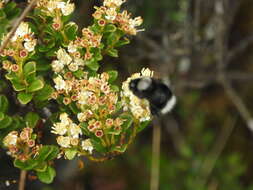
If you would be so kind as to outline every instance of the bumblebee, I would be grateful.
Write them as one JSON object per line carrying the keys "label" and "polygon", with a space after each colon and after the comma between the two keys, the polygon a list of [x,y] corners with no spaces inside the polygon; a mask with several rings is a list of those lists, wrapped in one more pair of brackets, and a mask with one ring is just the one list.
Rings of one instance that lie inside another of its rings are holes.
{"label": "bumblebee", "polygon": [[171,111],[175,105],[176,103],[176,98],[174,94],[172,92],[168,85],[167,85],[160,80],[149,77],[142,77],[140,78],[134,79],[130,81],[129,85],[129,89],[133,92],[134,95],[141,99],[145,99],[149,101],[151,113],[154,115],[163,115]]}

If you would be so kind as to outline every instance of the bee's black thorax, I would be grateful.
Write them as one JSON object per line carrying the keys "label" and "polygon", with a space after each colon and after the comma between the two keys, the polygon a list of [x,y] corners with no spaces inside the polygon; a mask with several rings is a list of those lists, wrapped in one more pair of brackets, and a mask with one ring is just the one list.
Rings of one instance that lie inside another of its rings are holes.
{"label": "bee's black thorax", "polygon": [[172,97],[173,95],[171,91],[168,86],[163,83],[159,80],[158,80],[151,78],[150,79],[150,83],[147,84],[149,85],[145,85],[145,89],[142,89],[138,88],[138,84],[140,84],[141,80],[145,80],[146,79],[139,78],[131,81],[129,87],[132,92],[138,97],[142,99],[143,98],[147,99],[149,101],[152,114],[159,114],[162,109],[166,106],[168,102]]}

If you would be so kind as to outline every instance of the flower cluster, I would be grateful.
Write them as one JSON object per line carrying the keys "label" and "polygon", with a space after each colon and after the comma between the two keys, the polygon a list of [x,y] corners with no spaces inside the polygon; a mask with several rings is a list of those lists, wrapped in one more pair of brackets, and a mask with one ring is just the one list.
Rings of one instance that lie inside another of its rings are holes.
{"label": "flower cluster", "polygon": [[21,133],[16,132],[18,131],[13,131],[8,134],[4,139],[3,142],[4,146],[8,148],[9,150],[9,152],[8,152],[11,156],[20,160],[25,161],[36,156],[37,155],[40,148],[40,145],[36,145],[35,140],[37,135],[33,134],[33,129],[27,127],[22,130]]}
{"label": "flower cluster", "polygon": [[[110,86],[108,82],[109,78],[109,74],[105,72],[95,77],[91,77],[84,79],[79,80],[72,78],[69,80],[64,80],[60,75],[54,79],[56,91],[56,98],[60,95],[64,95],[63,102],[64,104],[68,104],[74,102],[81,111],[77,114],[77,118],[80,123],[87,123],[87,128],[89,132],[99,138],[103,138],[107,132],[112,131],[119,134],[121,130],[121,127],[124,121],[119,117],[115,117],[117,110],[120,106],[120,104],[118,101],[118,95]],[[65,119],[66,123],[63,122],[55,124],[53,133],[56,133],[62,135],[67,133],[67,129],[65,126],[70,124],[69,119]],[[71,145],[71,139],[63,137],[57,140],[60,145],[59,141],[63,140],[67,145]]]}
{"label": "flower cluster", "polygon": [[54,0],[39,0],[37,3],[37,7],[41,9],[46,15],[54,17],[55,16],[59,14],[66,16],[70,15],[74,10],[75,7],[73,3],[70,3],[70,1]]}
{"label": "flower cluster", "polygon": [[64,148],[68,148],[72,146],[77,146],[79,143],[79,138],[82,134],[82,132],[80,126],[76,125],[69,117],[67,113],[62,113],[60,116],[60,122],[54,124],[54,127],[52,127],[52,131],[51,132],[60,136],[57,137],[57,142],[60,146]]}
{"label": "flower cluster", "polygon": [[103,3],[104,6],[109,7],[115,7],[116,8],[121,6],[126,0],[105,0]]}
{"label": "flower cluster", "polygon": [[83,67],[84,65],[84,60],[80,58],[80,54],[74,52],[77,52],[73,50],[73,47],[69,46],[69,50],[67,51],[70,53],[67,53],[65,49],[61,48],[57,51],[57,60],[54,60],[52,63],[52,68],[55,73],[61,73],[63,74],[68,72],[69,71],[74,72]]}
{"label": "flower cluster", "polygon": [[[18,60],[26,58],[29,54],[29,53],[33,52],[37,43],[37,41],[34,37],[33,33],[27,22],[22,22],[17,29],[15,33],[11,39],[10,43],[8,43],[8,46],[1,52],[1,56],[10,56],[14,58],[16,60]],[[7,36],[4,36],[2,41],[3,43],[4,39],[9,35],[5,35]]]}
{"label": "flower cluster", "polygon": [[96,34],[89,28],[83,28],[82,31],[82,37],[77,39],[74,43],[75,45],[86,49],[85,56],[84,54],[84,59],[87,60],[91,59],[92,55],[90,52],[91,49],[94,48],[98,48],[100,46],[102,38],[102,35],[100,34]]}
{"label": "flower cluster", "polygon": [[120,12],[119,9],[121,5],[126,1],[124,0],[105,0],[103,6],[99,7],[95,7],[96,9],[95,14],[94,12],[93,16],[97,21],[98,19],[98,24],[103,23],[111,23],[115,24],[123,31],[127,34],[132,35],[136,35],[138,31],[143,31],[136,28],[137,27],[141,25],[143,21],[141,17],[139,17],[131,18],[131,14],[126,11]]}
{"label": "flower cluster", "polygon": [[69,72],[64,75],[64,79],[60,74],[54,80],[56,92],[54,93],[52,98],[56,98],[60,95],[64,95],[63,103],[66,105],[74,101],[81,110],[87,110],[87,107],[91,107],[92,110],[97,110],[102,108],[106,109],[106,113],[113,113],[116,109],[116,104],[118,100],[118,96],[116,92],[111,88],[108,82],[109,74],[105,72],[97,77],[84,77],[84,79],[77,79],[73,77],[72,73]]}
{"label": "flower cluster", "polygon": [[151,119],[151,114],[149,106],[149,102],[145,99],[140,99],[132,93],[132,92],[129,88],[129,84],[131,80],[144,76],[148,77],[152,77],[154,72],[148,69],[142,69],[141,73],[135,73],[124,82],[123,81],[122,87],[122,91],[121,95],[123,102],[124,110],[130,110],[135,118],[139,120],[141,122],[146,121]]}
{"label": "flower cluster", "polygon": [[59,135],[56,140],[57,140],[57,142],[62,148],[66,148],[77,147],[75,148],[81,147],[83,151],[84,150],[92,154],[93,148],[93,146],[90,140],[91,139],[88,139],[82,140],[81,135],[82,137],[82,132],[81,127],[73,122],[69,117],[67,113],[62,113],[60,116],[60,122],[54,124],[54,125],[52,128],[51,132],[57,135]]}
{"label": "flower cluster", "polygon": [[[130,42],[126,35],[136,35],[142,22],[141,16],[133,18],[127,11],[121,11],[121,5],[127,0],[103,0],[102,7],[95,7],[93,24],[80,30],[75,22],[69,22],[71,14],[75,7],[71,0],[38,0],[27,18],[24,18],[26,22],[21,22],[14,34],[10,36],[2,31],[1,38],[2,45],[7,36],[11,37],[4,50],[0,52],[2,67],[9,72],[4,72],[6,79],[11,82],[4,84],[7,86],[11,85],[18,101],[22,107],[33,111],[43,108],[47,117],[51,114],[50,108],[56,106],[58,120],[51,125],[40,113],[29,112],[25,115],[12,109],[13,114],[8,117],[8,99],[5,95],[1,95],[2,106],[0,117],[2,123],[1,132],[6,135],[3,140],[3,146],[8,149],[8,154],[15,158],[15,166],[23,170],[33,170],[42,182],[49,183],[53,181],[55,174],[52,164],[53,159],[64,157],[71,160],[76,156],[85,156],[92,161],[103,161],[124,152],[137,134],[136,126],[142,122],[150,119],[149,106],[147,100],[141,100],[132,94],[128,87],[130,80],[141,76],[152,76],[153,74],[149,69],[143,70],[141,74],[135,74],[123,83],[123,91],[120,96],[120,88],[114,83],[119,73],[113,70],[104,72],[98,72],[101,66],[100,62],[104,56],[118,57],[119,52],[118,48]],[[2,11],[6,12],[6,23],[9,24],[7,17],[14,18],[19,15],[19,9],[15,2],[5,0],[0,0],[0,9],[7,5]],[[40,144],[43,134],[41,130],[47,127],[56,139],[57,145],[44,145]],[[8,131],[15,127],[15,131]],[[24,128],[24,124],[29,127]],[[57,101],[48,101],[52,99]]]}

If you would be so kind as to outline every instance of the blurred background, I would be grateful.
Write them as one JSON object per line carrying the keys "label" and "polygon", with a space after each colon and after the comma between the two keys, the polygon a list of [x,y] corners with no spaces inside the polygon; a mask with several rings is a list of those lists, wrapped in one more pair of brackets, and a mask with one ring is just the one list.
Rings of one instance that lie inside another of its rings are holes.
{"label": "blurred background", "polygon": [[[160,148],[160,168],[158,178],[160,190],[253,190],[253,120],[252,116],[253,76],[253,0],[129,0],[123,6],[136,16],[143,16],[145,31],[132,38],[132,43],[121,49],[118,60],[107,58],[103,61],[104,69],[117,69],[120,74],[119,83],[123,81],[134,72],[138,72],[144,67],[148,67],[155,71],[157,77],[169,82],[177,97],[178,102],[174,110],[169,114],[160,118],[156,127],[160,127],[161,131]],[[92,163],[84,160],[84,168],[80,169],[80,160],[56,162],[58,176],[52,185],[45,185],[35,180],[28,180],[26,189],[59,190],[126,190],[130,189],[143,190],[150,189],[152,157],[158,151],[152,151],[152,142],[153,137],[159,141],[159,129],[154,133],[152,124],[137,136],[136,140],[124,154],[104,163]],[[91,23],[91,15],[94,10],[92,6],[101,4],[100,0],[76,0],[77,9],[73,20],[79,24],[80,28],[87,26]],[[5,186],[4,180],[18,179],[19,171],[13,168],[10,158],[1,151],[0,160],[1,165],[0,176],[0,189],[16,189],[17,185]]]}

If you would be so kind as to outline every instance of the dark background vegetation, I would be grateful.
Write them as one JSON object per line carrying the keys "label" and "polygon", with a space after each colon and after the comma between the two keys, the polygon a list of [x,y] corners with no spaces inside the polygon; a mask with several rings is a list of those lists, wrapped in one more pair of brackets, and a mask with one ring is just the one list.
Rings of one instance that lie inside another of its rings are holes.
{"label": "dark background vegetation", "polygon": [[[144,19],[145,32],[140,33],[133,39],[131,44],[121,49],[119,59],[105,59],[103,62],[105,70],[111,68],[118,69],[120,74],[119,83],[134,72],[138,72],[143,67],[148,67],[155,71],[156,76],[170,82],[178,100],[177,106],[172,113],[165,116],[160,119],[162,134],[161,140],[160,175],[160,190],[253,190],[253,152],[253,123],[251,118],[253,89],[252,83],[253,59],[253,0],[128,0],[124,6],[136,16],[141,15]],[[143,190],[149,189],[150,183],[150,172],[152,152],[152,124],[138,135],[136,140],[125,154],[105,163],[92,163],[85,160],[84,169],[80,170],[78,166],[78,160],[71,161],[60,161],[56,163],[57,175],[55,182],[51,185],[44,185],[36,181],[28,181],[27,189],[58,190],[126,190],[130,189]],[[76,0],[77,8],[74,19],[82,28],[90,23],[94,5],[99,5],[100,0]],[[19,171],[13,168],[11,160],[2,152],[0,156],[1,167],[0,172],[0,189],[17,189],[15,184],[7,188],[4,184],[4,180],[18,179]]]}

